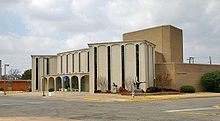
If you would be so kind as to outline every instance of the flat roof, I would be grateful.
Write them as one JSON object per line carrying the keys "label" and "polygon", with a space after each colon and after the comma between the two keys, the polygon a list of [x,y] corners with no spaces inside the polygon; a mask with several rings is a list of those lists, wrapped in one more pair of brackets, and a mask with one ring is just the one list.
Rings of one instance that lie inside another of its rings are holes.
{"label": "flat roof", "polygon": [[122,35],[126,34],[138,32],[152,29],[157,28],[169,26],[175,28],[176,29],[183,30],[181,29],[171,25],[159,25],[161,26],[157,26],[144,29],[137,30],[129,32],[122,33],[124,34]]}
{"label": "flat roof", "polygon": [[114,42],[110,42],[96,43],[90,43],[87,45],[92,45],[105,44],[113,44],[122,43],[126,43],[139,42],[143,42],[144,41],[153,45],[156,46],[155,44],[146,40],[133,40],[131,41],[122,41]]}
{"label": "flat roof", "polygon": [[58,54],[71,53],[71,52],[80,51],[89,50],[89,48],[85,48],[81,49],[77,49],[68,51],[57,53]]}
{"label": "flat roof", "polygon": [[58,55],[31,55],[31,57],[41,56],[42,57],[56,57]]}

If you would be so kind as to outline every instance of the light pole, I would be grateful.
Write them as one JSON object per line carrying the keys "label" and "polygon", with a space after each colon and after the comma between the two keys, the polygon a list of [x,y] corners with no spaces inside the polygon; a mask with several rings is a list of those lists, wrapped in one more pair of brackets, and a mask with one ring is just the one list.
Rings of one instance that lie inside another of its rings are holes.
{"label": "light pole", "polygon": [[10,65],[9,64],[5,64],[4,67],[4,72],[5,78],[4,83],[4,95],[6,95],[6,91],[5,90],[6,90],[6,86],[5,83],[7,78],[6,71],[6,67]]}

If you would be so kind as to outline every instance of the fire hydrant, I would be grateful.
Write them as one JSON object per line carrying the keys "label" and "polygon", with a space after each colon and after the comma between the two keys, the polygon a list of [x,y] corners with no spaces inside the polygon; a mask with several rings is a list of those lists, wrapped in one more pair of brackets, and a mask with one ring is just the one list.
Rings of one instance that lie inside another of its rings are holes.
{"label": "fire hydrant", "polygon": [[135,97],[135,92],[136,91],[132,90],[132,99],[136,98]]}

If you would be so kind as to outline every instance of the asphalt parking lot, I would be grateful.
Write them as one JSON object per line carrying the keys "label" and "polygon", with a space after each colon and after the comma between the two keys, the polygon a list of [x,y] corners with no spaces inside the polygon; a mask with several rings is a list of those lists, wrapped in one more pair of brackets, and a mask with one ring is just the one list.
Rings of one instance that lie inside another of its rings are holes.
{"label": "asphalt parking lot", "polygon": [[220,121],[220,107],[213,107],[220,105],[220,97],[204,98],[198,98],[170,100],[162,100],[146,101],[132,102],[96,101],[77,99],[51,98],[45,97],[46,98],[39,97],[5,96],[0,96],[0,118],[27,117],[53,117],[62,118],[68,120],[105,120],[136,120],[167,121],[187,121],[191,120],[198,121]]}

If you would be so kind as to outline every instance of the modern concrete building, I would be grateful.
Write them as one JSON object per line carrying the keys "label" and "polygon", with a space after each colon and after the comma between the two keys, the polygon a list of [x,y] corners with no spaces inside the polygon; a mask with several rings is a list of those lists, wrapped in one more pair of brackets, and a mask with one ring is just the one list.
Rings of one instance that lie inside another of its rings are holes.
{"label": "modern concrete building", "polygon": [[139,86],[141,89],[145,90],[149,87],[154,85],[155,71],[155,45],[152,43],[145,40],[139,40],[137,41],[126,41],[116,42],[96,43],[88,44],[89,48],[59,53],[56,55],[32,55],[32,81],[33,79],[32,87],[33,91],[42,91],[50,89],[48,88],[53,88],[57,91],[69,91],[90,92],[92,93],[96,90],[100,90],[104,91],[109,90],[113,90],[113,85],[117,85],[118,89],[121,86],[128,89],[132,89],[134,81],[145,82]]}
{"label": "modern concrete building", "polygon": [[33,91],[38,91],[47,90],[54,87],[56,91],[62,91],[66,89],[68,91],[86,91],[93,92],[96,90],[112,90],[113,84],[116,84],[118,88],[121,86],[129,90],[133,88],[134,79],[143,83],[139,87],[144,90],[151,86],[163,86],[158,83],[155,83],[154,79],[164,74],[168,74],[170,82],[167,81],[166,88],[180,89],[181,86],[186,85],[191,85],[195,87],[197,91],[202,91],[202,86],[200,80],[203,74],[212,71],[220,70],[220,65],[196,64],[189,64],[183,63],[183,35],[181,29],[169,25],[165,25],[123,34],[123,41],[119,42],[96,43],[88,44],[89,48],[87,49],[76,50],[60,53],[56,55],[32,55],[32,81],[33,79],[32,87]]}

